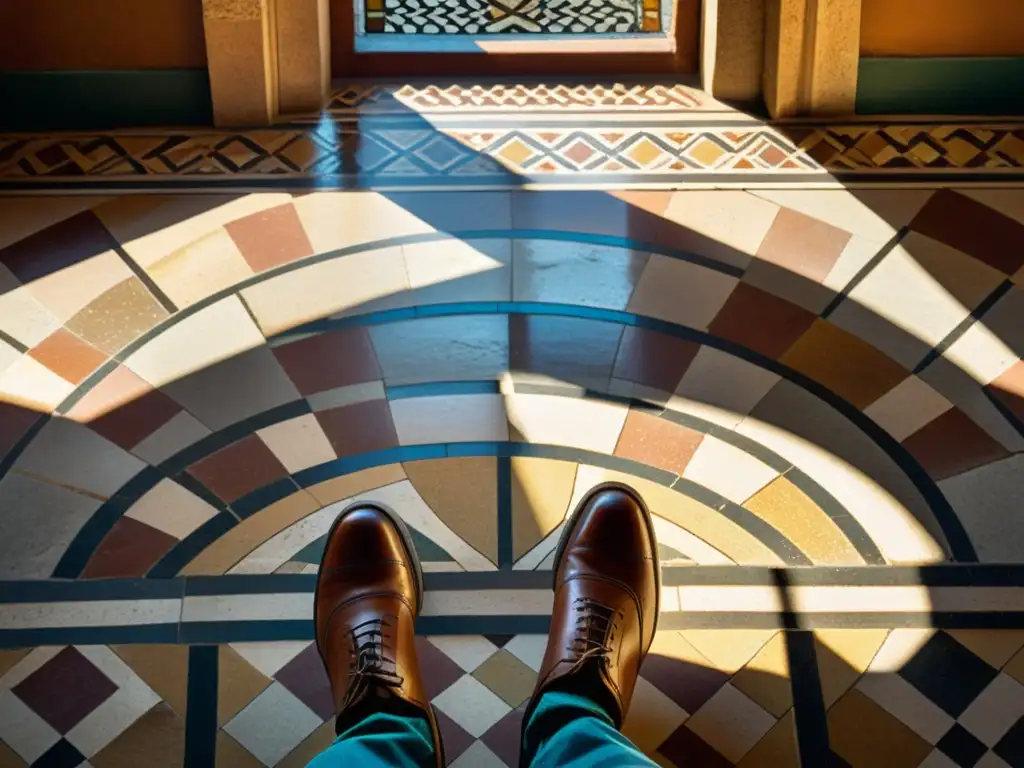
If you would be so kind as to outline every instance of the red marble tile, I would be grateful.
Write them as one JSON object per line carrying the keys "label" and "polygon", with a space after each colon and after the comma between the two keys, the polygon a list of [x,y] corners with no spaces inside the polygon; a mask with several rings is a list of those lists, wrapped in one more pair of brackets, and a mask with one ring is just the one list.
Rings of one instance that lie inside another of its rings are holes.
{"label": "red marble tile", "polygon": [[111,529],[101,542],[87,564],[81,575],[86,578],[143,577],[179,540],[146,524],[129,517],[122,517]]}
{"label": "red marble tile", "polygon": [[313,249],[293,204],[288,203],[261,211],[226,224],[225,228],[238,247],[243,257],[254,271],[258,272],[311,255]]}
{"label": "red marble tile", "polygon": [[802,276],[816,283],[821,283],[828,274],[851,238],[851,234],[823,222],[787,208],[781,208],[776,218],[757,252],[757,257]]}
{"label": "red marble tile", "polygon": [[107,355],[83,341],[73,334],[61,328],[53,333],[28,352],[29,355],[66,380],[74,384],[79,384],[108,359]]}
{"label": "red marble tile", "polygon": [[1003,404],[1019,420],[1024,422],[1024,360],[1020,360],[988,385],[989,392]]}
{"label": "red marble tile", "polygon": [[65,734],[117,691],[117,686],[73,646],[68,646],[13,688],[12,692],[60,734]]}
{"label": "red marble tile", "polygon": [[189,466],[187,471],[226,503],[230,503],[253,491],[288,475],[287,470],[257,435],[252,434]]}
{"label": "red marble tile", "polygon": [[305,338],[273,348],[273,353],[300,393],[304,396],[339,387],[378,379],[382,377],[375,352],[366,328],[349,328]]}
{"label": "red marble tile", "polygon": [[94,431],[123,448],[130,450],[181,411],[182,407],[161,391],[155,389],[127,368],[120,366],[94,386],[68,413],[69,418],[89,425]]}
{"label": "red marble tile", "polygon": [[316,418],[339,458],[364,453],[391,448],[398,445],[398,439],[387,400],[380,399],[316,412]]}
{"label": "red marble tile", "polygon": [[1006,457],[1009,452],[983,430],[961,410],[954,407],[943,414],[904,440],[903,445],[918,460],[933,479],[940,480]]}
{"label": "red marble tile", "polygon": [[334,700],[329,679],[315,643],[309,646],[275,674],[274,678],[324,720],[330,719],[335,712]]}
{"label": "red marble tile", "polygon": [[660,333],[628,326],[624,331],[613,370],[613,377],[643,384],[669,393],[674,392],[701,345]]}
{"label": "red marble tile", "polygon": [[41,413],[21,407],[11,403],[0,401],[0,461],[23,437],[42,415]]}
{"label": "red marble tile", "polygon": [[733,341],[774,359],[780,356],[810,328],[816,318],[814,314],[788,301],[741,282],[735,288],[709,327],[709,332],[713,335]]}
{"label": "red marble tile", "polygon": [[910,229],[951,246],[1009,275],[1013,274],[1024,265],[1024,225],[978,202],[951,190],[941,189],[932,196],[910,224]]}
{"label": "red marble tile", "polygon": [[638,411],[630,410],[614,453],[619,456],[637,461],[647,465],[661,468],[674,473],[682,474],[704,437],[702,433],[660,418]]}
{"label": "red marble tile", "polygon": [[22,283],[28,283],[86,260],[116,247],[118,243],[90,210],[66,219],[9,246],[0,250],[0,262],[9,268]]}

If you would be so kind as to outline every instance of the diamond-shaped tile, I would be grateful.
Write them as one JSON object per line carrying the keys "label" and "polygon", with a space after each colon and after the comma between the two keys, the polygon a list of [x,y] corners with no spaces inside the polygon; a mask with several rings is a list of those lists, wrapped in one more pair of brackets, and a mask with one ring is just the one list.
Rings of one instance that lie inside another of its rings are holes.
{"label": "diamond-shaped tile", "polygon": [[435,709],[435,714],[444,747],[446,760],[450,763],[459,758],[474,742],[474,738],[443,712]]}
{"label": "diamond-shaped tile", "polygon": [[293,694],[324,720],[333,716],[335,711],[334,700],[329,679],[322,661],[315,645],[311,645],[276,673],[276,680],[282,684]]}
{"label": "diamond-shaped tile", "polygon": [[774,726],[776,719],[729,683],[720,689],[703,707],[688,720],[686,725],[719,753],[736,763]]}
{"label": "diamond-shaped tile", "polygon": [[525,704],[509,712],[490,728],[486,732],[481,739],[493,753],[509,766],[518,766],[519,758],[523,720],[525,712]]}
{"label": "diamond-shaped tile", "polygon": [[41,768],[77,768],[85,763],[85,756],[73,745],[65,739],[61,739],[42,756],[31,765]]}
{"label": "diamond-shaped tile", "polygon": [[416,650],[423,683],[427,696],[432,700],[447,689],[463,676],[463,671],[455,662],[431,643],[424,637],[418,635],[415,639]]}
{"label": "diamond-shaped tile", "polygon": [[1014,726],[1010,728],[993,750],[995,754],[1002,758],[1013,768],[1024,768],[1024,718],[1020,718]]}
{"label": "diamond-shaped tile", "polygon": [[537,674],[522,662],[503,648],[493,655],[473,672],[473,676],[502,698],[510,707],[517,707],[529,698],[536,684]]}
{"label": "diamond-shaped tile", "polygon": [[280,684],[275,682],[264,691],[224,727],[224,731],[267,766],[273,766],[291,751],[321,724],[321,718]]}
{"label": "diamond-shaped tile", "polygon": [[65,734],[116,692],[117,686],[73,646],[68,646],[12,689],[14,694],[61,734]]}
{"label": "diamond-shaped tile", "polygon": [[954,724],[953,728],[938,742],[937,747],[941,752],[962,768],[972,768],[987,751],[986,745],[980,741],[959,724]]}
{"label": "diamond-shaped tile", "polygon": [[497,651],[497,644],[486,636],[476,635],[446,635],[429,637],[430,642],[436,646],[459,665],[465,672],[471,672],[481,665]]}
{"label": "diamond-shaped tile", "polygon": [[942,709],[954,717],[958,717],[998,674],[996,670],[965,648],[945,632],[937,632],[898,673]]}
{"label": "diamond-shaped tile", "polygon": [[478,738],[510,711],[511,707],[484,685],[470,675],[465,675],[441,694],[432,700],[433,705],[443,712],[473,736]]}

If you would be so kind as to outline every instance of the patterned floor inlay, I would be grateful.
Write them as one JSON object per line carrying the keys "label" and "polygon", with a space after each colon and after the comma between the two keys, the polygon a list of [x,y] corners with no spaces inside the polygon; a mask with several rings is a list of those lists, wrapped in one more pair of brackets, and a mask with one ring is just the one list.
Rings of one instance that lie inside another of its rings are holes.
{"label": "patterned floor inlay", "polygon": [[[551,612],[550,572],[563,521],[590,487],[611,479],[636,486],[653,511],[663,573],[661,632],[625,730],[663,766],[1022,766],[1023,529],[1018,519],[1024,468],[1024,193],[1014,188],[939,188],[380,192],[367,190],[9,198],[0,216],[0,765],[304,765],[330,738],[331,705],[311,640],[311,593],[327,530],[340,508],[363,498],[386,502],[407,521],[426,573],[426,598],[418,629],[431,691],[455,766],[516,765],[517,730]],[[364,93],[345,108],[388,111],[395,104]]]}

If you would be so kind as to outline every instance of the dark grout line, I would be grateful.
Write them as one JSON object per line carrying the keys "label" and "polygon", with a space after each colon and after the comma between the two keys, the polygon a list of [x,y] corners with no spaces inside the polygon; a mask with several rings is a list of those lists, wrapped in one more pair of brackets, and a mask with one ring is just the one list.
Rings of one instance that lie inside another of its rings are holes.
{"label": "dark grout line", "polygon": [[0,330],[0,341],[4,342],[22,354],[28,353],[29,348],[21,342],[1,329]]}
{"label": "dark grout line", "polygon": [[218,730],[219,647],[212,646],[193,646],[189,650],[184,755],[184,764],[192,768],[214,768],[216,761],[216,742]]}
{"label": "dark grout line", "polygon": [[118,244],[114,249],[121,259],[156,299],[166,311],[172,315],[178,311],[178,307],[171,299],[156,283],[152,278],[126,251],[122,245]]}
{"label": "dark grout line", "polygon": [[870,274],[887,255],[896,247],[909,232],[909,226],[903,226],[882,247],[849,281],[833,298],[821,313],[821,318],[828,318],[848,296],[851,291]]}

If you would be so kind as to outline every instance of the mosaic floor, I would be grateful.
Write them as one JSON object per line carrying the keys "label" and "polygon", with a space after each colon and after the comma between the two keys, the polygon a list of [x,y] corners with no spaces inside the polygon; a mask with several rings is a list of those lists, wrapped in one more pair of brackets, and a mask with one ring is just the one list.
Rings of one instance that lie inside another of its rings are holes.
{"label": "mosaic floor", "polygon": [[[354,498],[383,500],[408,521],[428,575],[419,649],[453,766],[515,766],[519,718],[534,681],[550,613],[552,552],[566,514],[588,488],[606,479],[622,479],[641,490],[654,512],[663,569],[661,629],[625,729],[661,766],[875,766],[945,768],[1024,766],[1024,527],[1018,519],[1024,476],[1024,189],[979,185],[817,189],[762,185],[724,189],[543,191],[227,190],[136,196],[122,195],[123,166],[105,159],[87,194],[0,199],[0,766],[301,766],[330,739],[330,699],[311,639],[313,574],[332,517]],[[105,150],[64,138],[7,137],[0,174],[8,182],[38,161],[66,181]],[[335,113],[381,115],[403,106],[393,93],[340,94]],[[596,109],[601,101],[655,98],[591,90],[543,111]],[[423,89],[400,96],[456,109],[463,94]],[[127,154],[160,165],[150,144],[167,136],[120,142]],[[681,109],[683,91],[664,93],[665,114]],[[555,98],[537,89],[513,98]]]}

